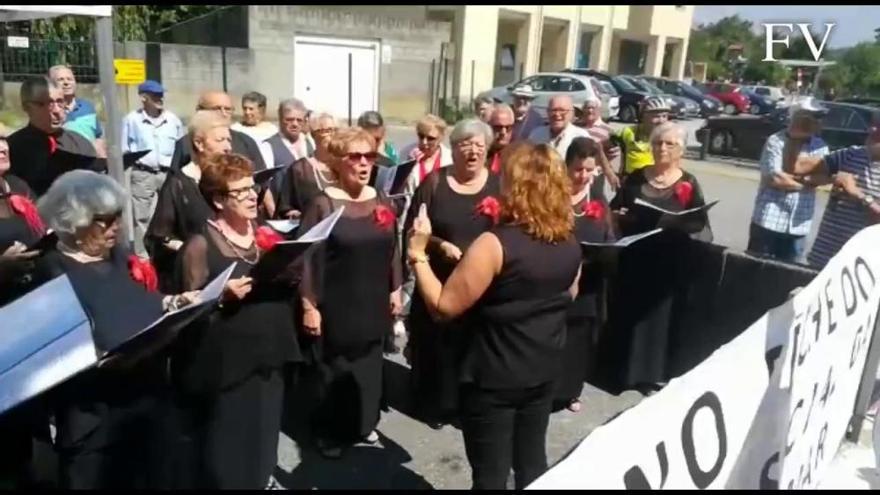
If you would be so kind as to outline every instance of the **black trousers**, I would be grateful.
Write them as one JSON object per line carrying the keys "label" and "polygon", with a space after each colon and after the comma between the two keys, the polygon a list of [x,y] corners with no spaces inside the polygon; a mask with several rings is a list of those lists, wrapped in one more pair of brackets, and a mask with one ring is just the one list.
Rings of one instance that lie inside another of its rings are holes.
{"label": "black trousers", "polygon": [[181,452],[174,452],[178,457],[173,468],[174,487],[185,489],[264,489],[277,463],[277,451],[283,403],[284,383],[280,367],[256,372],[240,383],[230,387],[209,398],[179,397],[178,411],[181,431],[176,447]]}
{"label": "black trousers", "polygon": [[553,399],[554,383],[549,382],[532,388],[495,390],[483,389],[471,384],[463,385],[461,391],[461,417],[466,453],[472,469],[473,489],[491,489],[504,490],[511,467],[514,471],[516,490],[523,489],[547,470],[546,448],[546,434]]}

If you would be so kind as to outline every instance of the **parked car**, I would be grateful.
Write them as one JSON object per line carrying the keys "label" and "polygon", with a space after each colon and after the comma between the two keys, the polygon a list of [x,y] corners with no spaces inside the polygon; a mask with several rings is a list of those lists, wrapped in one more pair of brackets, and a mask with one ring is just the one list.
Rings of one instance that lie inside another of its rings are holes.
{"label": "parked car", "polygon": [[740,93],[740,88],[734,84],[724,83],[707,83],[695,86],[706,94],[714,97],[722,102],[724,113],[731,115],[735,115],[741,113],[748,113],[751,104],[747,96]]}
{"label": "parked car", "polygon": [[875,107],[880,107],[880,98],[862,97],[847,97],[849,98],[838,99],[834,102],[845,103],[850,103],[870,106]]}
{"label": "parked car", "polygon": [[512,92],[515,88],[526,85],[530,86],[536,97],[531,104],[540,111],[546,111],[550,98],[557,95],[567,95],[571,97],[575,108],[580,108],[587,99],[597,98],[603,101],[603,118],[607,115],[607,97],[603,100],[602,96],[595,91],[589,77],[577,74],[547,72],[529,76],[513,84],[493,88],[480,94],[480,96],[488,96],[496,101],[511,104],[513,100]]}
{"label": "parked car", "polygon": [[672,100],[673,115],[677,118],[695,118],[700,116],[700,107],[690,99],[679,96],[664,90],[645,77],[641,76],[635,76],[631,79],[641,87],[646,89],[654,95],[659,95],[664,97],[668,100]]}
{"label": "parked car", "polygon": [[640,78],[651,82],[665,92],[673,95],[689,99],[697,104],[700,110],[700,116],[707,117],[719,114],[722,110],[722,103],[717,99],[702,92],[689,84],[685,82],[666,78],[646,76],[640,76]]}
{"label": "parked car", "polygon": [[607,95],[609,98],[609,113],[608,118],[603,120],[609,120],[617,117],[619,112],[620,97],[618,93],[611,83],[594,78],[592,79],[598,83],[600,91]]}
{"label": "parked car", "polygon": [[749,113],[753,115],[759,115],[769,113],[777,108],[777,102],[769,97],[759,95],[751,91],[745,90],[743,86],[740,91],[740,93],[748,97],[750,102]]}
{"label": "parked car", "polygon": [[639,89],[634,85],[618,76],[612,76],[604,72],[591,69],[566,69],[562,72],[578,74],[586,76],[594,77],[600,81],[605,81],[612,85],[619,95],[619,104],[620,108],[617,119],[626,122],[636,122],[638,118],[640,105],[645,98],[649,96],[648,92]]}
{"label": "parked car", "polygon": [[758,85],[743,85],[742,89],[756,94],[760,96],[766,97],[777,103],[786,100],[786,95],[782,88],[770,86]]}
{"label": "parked car", "polygon": [[[759,159],[766,139],[772,134],[787,127],[789,120],[789,108],[778,108],[770,113],[762,116],[721,116],[709,118],[705,126],[697,134],[698,139],[702,144],[707,132],[709,140],[709,153],[755,159]],[[823,115],[821,136],[826,142],[831,150],[864,143],[868,134],[868,128],[873,118],[880,118],[880,109],[863,105],[823,101],[822,105],[828,109],[827,115]]]}

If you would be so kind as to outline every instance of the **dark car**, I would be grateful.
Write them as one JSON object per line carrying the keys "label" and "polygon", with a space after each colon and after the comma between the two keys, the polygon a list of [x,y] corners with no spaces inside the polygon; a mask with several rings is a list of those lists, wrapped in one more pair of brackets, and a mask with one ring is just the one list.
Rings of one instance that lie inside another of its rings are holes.
{"label": "dark car", "polygon": [[671,115],[675,118],[681,119],[699,117],[700,110],[696,103],[689,99],[671,94],[663,90],[648,80],[640,76],[623,76],[638,87],[647,91],[653,95],[662,97],[668,101],[672,110]]}
{"label": "dark car", "polygon": [[777,108],[777,102],[769,97],[760,95],[759,94],[741,88],[740,93],[748,97],[750,102],[749,113],[753,115],[760,115],[772,112]]}
{"label": "dark car", "polygon": [[850,103],[869,106],[874,107],[880,107],[880,98],[862,97],[847,97],[849,98],[836,99],[835,102],[844,103]]}
{"label": "dark car", "polygon": [[676,96],[689,99],[698,105],[700,109],[700,116],[705,117],[716,115],[722,112],[722,103],[717,99],[711,96],[705,94],[696,88],[684,82],[667,78],[644,76],[640,76],[640,79],[646,79],[665,92]]}
{"label": "dark car", "polygon": [[602,81],[607,81],[612,85],[619,95],[619,107],[618,120],[626,122],[634,122],[638,121],[639,109],[642,101],[649,96],[648,92],[639,89],[634,85],[618,76],[612,76],[604,72],[591,69],[566,69],[561,72],[567,72],[594,77]]}
{"label": "dark car", "polygon": [[[708,133],[710,153],[753,159],[759,159],[765,142],[770,135],[787,127],[789,119],[789,112],[787,108],[778,108],[762,116],[721,116],[709,118],[706,124],[697,135],[700,143]],[[822,130],[820,136],[828,145],[831,150],[864,143],[868,135],[868,128],[873,118],[880,118],[880,109],[868,106],[824,101],[821,104],[829,110],[822,120]]]}

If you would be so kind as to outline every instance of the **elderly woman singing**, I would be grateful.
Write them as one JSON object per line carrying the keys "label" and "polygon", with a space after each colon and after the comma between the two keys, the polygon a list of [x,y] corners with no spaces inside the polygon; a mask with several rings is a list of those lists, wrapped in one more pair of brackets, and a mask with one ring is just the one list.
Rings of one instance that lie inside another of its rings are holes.
{"label": "elderly woman singing", "polygon": [[[461,257],[475,239],[496,224],[500,210],[498,177],[483,166],[487,152],[492,143],[492,132],[488,125],[477,119],[469,119],[457,123],[450,136],[453,160],[453,165],[430,173],[421,184],[414,195],[405,225],[406,231],[410,228],[421,205],[425,205],[433,228],[430,250],[432,269],[441,281],[447,280]],[[451,322],[438,323],[432,320],[421,296],[416,292],[413,299],[407,326],[410,332],[410,358],[418,409],[431,426],[436,428],[456,417],[458,409],[458,387],[461,359],[466,340],[472,333],[467,324],[469,319],[467,315]]]}
{"label": "elderly woman singing", "polygon": [[[167,392],[164,356],[155,352],[166,340],[131,354],[118,355],[116,360],[78,375],[51,392],[57,431],[55,446],[59,454],[62,487],[76,489],[163,488],[162,465],[166,453],[164,419]],[[156,274],[147,263],[129,255],[119,240],[121,214],[128,199],[121,186],[105,175],[77,170],[65,174],[56,180],[39,202],[40,214],[59,237],[57,248],[41,258],[39,271],[48,279],[63,274],[68,276],[79,300],[91,320],[96,341],[112,338],[124,327],[127,333],[146,328],[166,311],[184,306],[196,300],[197,291],[167,297],[157,292]]]}

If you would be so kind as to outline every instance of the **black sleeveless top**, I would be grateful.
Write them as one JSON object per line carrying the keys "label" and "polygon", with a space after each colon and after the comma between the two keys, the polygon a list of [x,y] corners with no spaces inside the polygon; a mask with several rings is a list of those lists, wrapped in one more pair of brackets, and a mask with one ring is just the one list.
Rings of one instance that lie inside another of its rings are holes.
{"label": "black sleeveless top", "polygon": [[492,389],[526,388],[540,385],[555,379],[558,372],[565,340],[565,323],[567,310],[572,300],[568,291],[576,275],[581,262],[581,251],[574,237],[562,242],[551,244],[533,239],[520,226],[502,225],[492,230],[501,243],[503,254],[502,268],[478,303],[479,322],[464,365],[462,381],[473,383],[480,387]]}

